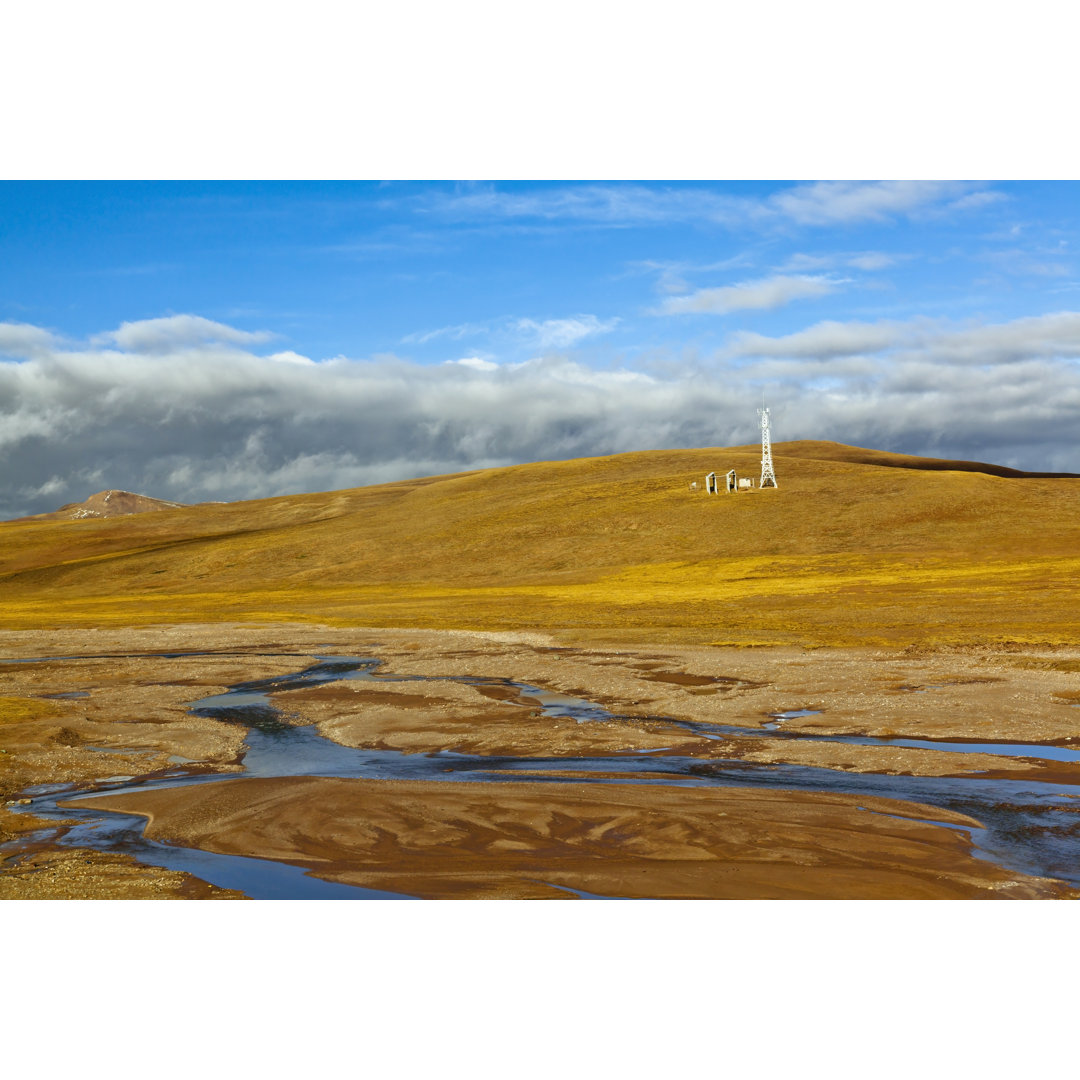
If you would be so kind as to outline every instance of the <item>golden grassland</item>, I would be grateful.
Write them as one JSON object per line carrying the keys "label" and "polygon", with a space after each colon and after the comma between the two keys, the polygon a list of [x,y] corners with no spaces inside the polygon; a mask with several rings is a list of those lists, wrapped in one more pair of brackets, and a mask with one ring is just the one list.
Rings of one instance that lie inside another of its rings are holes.
{"label": "golden grassland", "polygon": [[774,444],[779,489],[715,496],[688,488],[710,471],[756,475],[761,465],[757,447],[645,452],[479,471],[337,492],[192,507],[103,520],[0,523],[0,627],[12,629],[231,621],[305,621],[331,625],[560,631],[571,637],[632,641],[736,644],[873,645],[1075,642],[1080,604],[1080,479],[995,475],[957,463],[912,458],[828,443]]}

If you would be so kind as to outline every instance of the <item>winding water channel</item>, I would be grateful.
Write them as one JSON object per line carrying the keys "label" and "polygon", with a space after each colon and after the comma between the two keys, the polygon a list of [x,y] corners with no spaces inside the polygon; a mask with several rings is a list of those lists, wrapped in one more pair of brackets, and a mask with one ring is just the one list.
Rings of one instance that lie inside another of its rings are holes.
{"label": "winding water channel", "polygon": [[[296,776],[496,782],[527,778],[533,782],[614,783],[752,787],[873,796],[917,802],[968,815],[981,823],[979,830],[950,826],[970,835],[977,855],[1013,871],[1061,880],[1080,888],[1080,788],[1059,783],[983,776],[939,777],[858,773],[815,766],[748,762],[736,756],[704,759],[653,750],[587,757],[546,757],[474,756],[443,751],[427,754],[345,747],[320,735],[315,725],[293,726],[270,696],[341,680],[389,682],[452,682],[513,689],[521,704],[582,723],[641,722],[642,717],[622,717],[588,701],[505,678],[401,676],[380,672],[381,661],[369,657],[328,657],[294,674],[236,684],[226,693],[189,703],[193,713],[246,727],[243,778]],[[117,777],[80,789],[73,785],[39,786],[22,793],[32,801],[22,810],[58,823],[56,828],[20,840],[47,840],[58,845],[124,852],[149,865],[185,871],[222,888],[237,889],[256,899],[404,899],[403,895],[324,881],[300,867],[270,860],[218,854],[161,843],[143,837],[144,819],[133,815],[58,806],[60,802],[86,795],[192,784],[227,783],[238,777],[206,774],[178,765],[174,771],[151,778]],[[784,721],[801,714],[778,713],[761,729],[658,717],[649,717],[737,748],[742,740],[809,741],[871,746],[901,746],[960,753],[983,753],[1031,758],[1033,763],[1080,762],[1080,748],[1040,743],[988,743],[814,734],[783,730]]]}

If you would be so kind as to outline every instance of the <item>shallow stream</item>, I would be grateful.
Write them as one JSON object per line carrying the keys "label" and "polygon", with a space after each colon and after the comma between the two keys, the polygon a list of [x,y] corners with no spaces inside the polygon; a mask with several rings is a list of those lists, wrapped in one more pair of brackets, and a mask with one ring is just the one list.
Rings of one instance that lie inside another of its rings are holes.
{"label": "shallow stream", "polygon": [[[317,664],[290,675],[235,684],[227,693],[189,703],[194,713],[247,727],[242,777],[300,776],[437,780],[629,783],[687,786],[738,786],[875,796],[922,803],[972,816],[983,827],[968,830],[977,855],[1013,871],[1062,880],[1080,888],[1080,788],[1058,783],[978,776],[930,777],[859,773],[821,767],[749,762],[738,758],[740,742],[801,740],[871,746],[903,746],[951,752],[1021,756],[1038,762],[1080,762],[1080,748],[1040,743],[986,743],[812,734],[782,729],[784,721],[807,712],[777,713],[760,729],[656,717],[647,718],[732,745],[732,756],[704,759],[655,750],[576,758],[476,756],[445,752],[426,754],[345,747],[322,736],[314,725],[294,726],[270,696],[339,680],[434,682],[447,681],[513,689],[523,706],[540,707],[545,715],[571,717],[581,723],[641,722],[643,718],[617,715],[591,702],[506,678],[399,676],[379,673],[381,662],[373,658],[325,657]],[[75,823],[22,838],[8,849],[37,839],[65,846],[124,852],[147,864],[184,871],[224,888],[238,889],[255,899],[404,899],[398,894],[322,881],[298,866],[268,860],[218,854],[151,841],[143,836],[143,817],[57,805],[80,795],[207,783],[228,783],[237,776],[206,775],[177,766],[177,770],[151,778],[114,777],[82,790],[72,785],[43,786],[23,793],[32,803],[23,809],[42,818]]]}

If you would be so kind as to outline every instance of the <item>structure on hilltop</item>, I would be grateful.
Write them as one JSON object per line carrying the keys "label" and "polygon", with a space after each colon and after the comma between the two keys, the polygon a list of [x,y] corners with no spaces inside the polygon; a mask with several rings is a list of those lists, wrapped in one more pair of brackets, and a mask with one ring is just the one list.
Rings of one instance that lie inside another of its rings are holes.
{"label": "structure on hilltop", "polygon": [[[762,407],[758,410],[761,424],[762,442],[762,465],[761,478],[758,485],[760,489],[778,487],[772,460],[769,409],[764,406],[764,396]],[[755,485],[752,478],[738,477],[735,470],[731,469],[725,475],[725,488],[727,493],[736,493],[740,491],[753,490]],[[716,472],[709,472],[705,477],[705,491],[709,494],[718,494],[720,489]],[[690,491],[696,491],[698,487],[697,482],[691,482]]]}
{"label": "structure on hilltop", "polygon": [[778,488],[772,461],[770,427],[770,416],[768,408],[763,405],[762,409],[758,410],[761,422],[762,446],[762,468],[759,486],[762,489],[769,487]]}

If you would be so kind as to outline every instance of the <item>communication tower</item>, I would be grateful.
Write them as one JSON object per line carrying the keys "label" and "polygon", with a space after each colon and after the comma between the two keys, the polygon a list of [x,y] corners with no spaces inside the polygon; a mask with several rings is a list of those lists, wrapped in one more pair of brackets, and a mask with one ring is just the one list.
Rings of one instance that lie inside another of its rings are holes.
{"label": "communication tower", "polygon": [[772,461],[770,434],[770,418],[769,409],[765,407],[763,402],[763,407],[758,410],[761,422],[762,452],[762,470],[759,488],[778,487]]}

